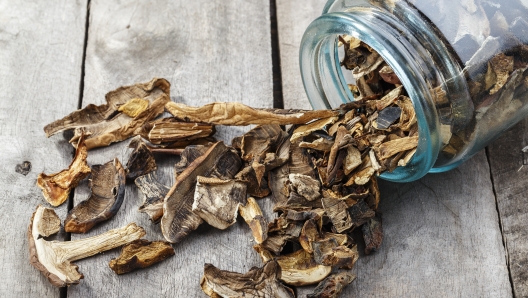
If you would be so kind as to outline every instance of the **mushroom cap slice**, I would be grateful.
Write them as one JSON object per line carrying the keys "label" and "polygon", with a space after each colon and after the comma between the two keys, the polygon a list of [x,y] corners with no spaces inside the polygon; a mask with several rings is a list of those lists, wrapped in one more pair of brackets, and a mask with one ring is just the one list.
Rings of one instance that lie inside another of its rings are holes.
{"label": "mushroom cap slice", "polygon": [[249,226],[252,231],[253,236],[256,242],[260,244],[267,238],[268,227],[268,223],[261,210],[260,207],[254,198],[251,197],[247,199],[247,204],[239,206],[239,212]]}
{"label": "mushroom cap slice", "polygon": [[152,242],[144,239],[139,239],[123,246],[121,253],[117,258],[113,259],[109,262],[109,267],[117,274],[124,274],[140,268],[145,268],[162,261],[171,256],[175,255],[175,251],[169,243],[161,241],[156,241]]}
{"label": "mushroom cap slice", "polygon": [[172,243],[180,242],[187,235],[198,227],[202,223],[202,219],[196,214],[192,210],[195,188],[198,176],[213,177],[224,179],[230,179],[237,173],[241,166],[241,159],[233,148],[225,146],[222,142],[218,142],[209,148],[206,153],[194,160],[182,173],[178,175],[174,184],[165,198],[163,208],[163,216],[161,220],[161,226],[162,232],[166,240]]}
{"label": "mushroom cap slice", "polygon": [[303,249],[297,251],[290,254],[277,257],[276,260],[280,266],[282,271],[281,277],[280,279],[289,285],[298,286],[309,285],[317,283],[321,281],[331,273],[333,267],[317,264],[314,259],[313,255]]}
{"label": "mushroom cap slice", "polygon": [[56,220],[58,217],[52,209],[46,208],[39,205],[33,214],[28,229],[28,242],[30,257],[30,263],[49,279],[51,284],[58,287],[63,287],[74,284],[78,284],[83,275],[78,272],[78,266],[70,262],[81,259],[115,248],[145,236],[145,231],[134,223],[129,224],[121,228],[108,231],[99,235],[79,240],[66,242],[52,241],[46,241],[43,237],[47,231],[58,231],[60,227],[60,221]]}
{"label": "mushroom cap slice", "polygon": [[40,173],[37,179],[37,184],[42,190],[45,199],[53,206],[58,206],[68,199],[71,190],[76,187],[78,183],[88,175],[91,171],[86,161],[87,157],[87,148],[84,141],[84,135],[82,135],[79,142],[74,158],[68,168],[57,173],[49,175],[42,173]]}
{"label": "mushroom cap slice", "polygon": [[135,179],[135,183],[138,188],[144,195],[144,200],[143,204],[139,208],[139,212],[147,213],[153,222],[159,222],[163,214],[163,201],[169,190],[169,188],[162,184],[157,180],[157,176],[155,172],[150,173],[139,177]]}
{"label": "mushroom cap slice", "polygon": [[126,173],[127,179],[134,180],[139,177],[147,174],[157,169],[156,160],[155,162],[154,156],[146,144],[142,140],[139,136],[130,141],[129,147],[134,148],[134,151],[131,153],[126,165]]}
{"label": "mushroom cap slice", "polygon": [[105,164],[93,166],[93,170],[91,183],[92,187],[92,194],[90,198],[80,203],[70,211],[65,221],[65,232],[86,233],[98,223],[112,218],[118,211],[124,199],[125,191],[125,171],[117,158]]}
{"label": "mushroom cap slice", "polygon": [[278,298],[288,298],[295,297],[294,292],[289,288],[285,286],[278,280],[282,274],[279,265],[274,261],[269,261],[261,268],[252,267],[246,274],[221,270],[210,264],[205,264],[204,269],[204,275],[201,281],[201,285],[204,292],[211,297],[255,297]]}
{"label": "mushroom cap slice", "polygon": [[341,293],[346,286],[351,283],[356,279],[356,276],[350,273],[346,272],[340,272],[329,276],[319,283],[312,294],[309,294],[305,297],[310,298],[337,298]]}

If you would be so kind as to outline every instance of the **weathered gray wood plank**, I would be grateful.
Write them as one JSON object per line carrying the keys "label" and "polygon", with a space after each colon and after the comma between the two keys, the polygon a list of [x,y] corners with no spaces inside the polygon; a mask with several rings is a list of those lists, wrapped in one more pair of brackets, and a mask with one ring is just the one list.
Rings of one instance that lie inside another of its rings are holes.
{"label": "weathered gray wood plank", "polygon": [[[73,149],[60,135],[47,139],[43,131],[44,125],[77,108],[79,92],[86,11],[86,1],[55,1],[51,3],[40,1],[18,1],[0,0],[0,150],[2,157],[0,164],[0,213],[0,225],[2,229],[0,236],[0,281],[0,297],[59,297],[59,289],[52,286],[43,275],[30,265],[27,240],[27,229],[31,215],[39,204],[51,207],[44,199],[40,190],[36,185],[37,175],[42,172],[51,173],[57,172],[68,166],[72,158]],[[32,166],[31,171],[25,176],[15,171],[15,166],[29,160]],[[63,219],[67,210],[67,203],[55,209]],[[60,234],[57,238],[64,239],[64,234]]]}
{"label": "weathered gray wood plank", "polygon": [[[236,101],[259,107],[273,107],[272,86],[269,5],[268,0],[212,1],[127,1],[115,2],[92,0],[86,64],[85,93],[83,105],[103,102],[105,93],[120,86],[149,80],[155,76],[167,78],[172,84],[171,91],[171,100],[192,105],[200,105],[215,101]],[[241,221],[223,232],[204,226],[187,237],[182,243],[175,245],[176,256],[150,268],[121,276],[115,275],[108,266],[110,259],[119,255],[117,250],[78,262],[81,272],[86,275],[81,284],[68,289],[68,297],[204,297],[199,285],[204,263],[211,263],[223,269],[245,272],[251,267],[261,265],[259,257],[252,249],[252,236],[246,224]],[[142,201],[135,186],[127,186],[125,201],[117,216],[85,235],[72,235],[72,239],[81,238],[99,233],[133,221],[147,229],[147,239],[163,239],[159,227],[150,223],[146,215],[136,212]],[[125,164],[127,155],[125,146],[128,141],[107,148],[89,151],[89,163],[103,163],[116,156]],[[172,184],[174,158],[167,158],[159,163],[159,175],[167,186]],[[220,136],[226,141],[248,129],[247,128],[220,128]],[[75,199],[76,204],[88,196],[87,184],[78,188]]]}
{"label": "weathered gray wood plank", "polygon": [[523,153],[522,149],[528,145],[528,119],[524,119],[494,142],[488,146],[488,151],[492,175],[498,206],[503,235],[514,291],[516,297],[528,297],[528,202],[527,198],[528,186],[528,174],[527,153]]}
{"label": "weathered gray wood plank", "polygon": [[[488,164],[484,153],[480,153],[464,165],[448,173],[429,175],[414,183],[402,184],[381,182],[382,201],[379,208],[382,213],[385,236],[381,251],[369,256],[361,256],[354,270],[358,278],[341,296],[346,297],[511,297],[511,291],[491,183]],[[305,28],[322,10],[326,0],[298,1],[277,0],[277,10],[285,108],[309,106],[303,89],[298,67],[298,47]],[[300,296],[310,292],[311,288],[304,288],[299,291]]]}

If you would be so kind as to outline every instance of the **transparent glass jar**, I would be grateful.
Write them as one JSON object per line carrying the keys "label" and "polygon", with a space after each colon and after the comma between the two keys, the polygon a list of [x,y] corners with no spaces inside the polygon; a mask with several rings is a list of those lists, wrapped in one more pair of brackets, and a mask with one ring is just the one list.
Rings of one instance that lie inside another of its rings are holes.
{"label": "transparent glass jar", "polygon": [[325,7],[322,15],[311,23],[306,30],[301,43],[300,56],[301,73],[307,95],[314,109],[334,108],[354,99],[340,65],[337,36],[345,34],[355,37],[366,43],[379,53],[399,77],[414,105],[418,119],[419,141],[417,151],[410,163],[391,172],[385,172],[380,176],[387,180],[403,182],[416,180],[430,172],[443,172],[458,166],[528,114],[528,0],[522,0],[354,0],[330,0]]}

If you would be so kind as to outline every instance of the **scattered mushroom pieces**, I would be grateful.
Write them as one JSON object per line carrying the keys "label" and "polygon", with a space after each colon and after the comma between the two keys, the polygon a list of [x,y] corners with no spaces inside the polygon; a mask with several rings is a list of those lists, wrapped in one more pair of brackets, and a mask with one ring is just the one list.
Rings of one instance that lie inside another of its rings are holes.
{"label": "scattered mushroom pieces", "polygon": [[167,111],[172,114],[175,118],[188,122],[195,122],[208,123],[218,125],[231,125],[235,126],[273,124],[283,125],[294,124],[304,124],[316,119],[332,117],[338,115],[340,111],[332,110],[290,110],[253,108],[237,102],[217,102],[205,105],[201,107],[191,107],[184,104],[172,102],[168,102],[166,106]]}
{"label": "scattered mushroom pieces", "polygon": [[71,190],[77,186],[77,184],[89,174],[91,170],[86,161],[87,157],[87,148],[84,141],[84,136],[81,136],[74,158],[68,168],[57,173],[49,175],[42,173],[39,174],[37,180],[37,186],[41,188],[43,195],[47,202],[54,206],[59,206],[67,200]]}
{"label": "scattered mushroom pieces", "polygon": [[249,226],[252,232],[255,241],[259,244],[266,240],[268,231],[268,224],[258,204],[254,198],[250,197],[245,205],[239,205],[239,212],[242,217]]}
{"label": "scattered mushroom pieces", "polygon": [[127,179],[134,180],[139,177],[147,174],[157,169],[156,162],[152,153],[146,144],[142,141],[140,137],[136,137],[130,142],[129,147],[134,149],[130,156],[126,166]]}
{"label": "scattered mushroom pieces", "polygon": [[145,268],[162,261],[176,254],[169,242],[157,241],[152,242],[144,239],[138,239],[123,246],[120,255],[109,262],[109,267],[117,274],[124,274],[141,268]]}
{"label": "scattered mushroom pieces", "polygon": [[261,268],[254,267],[244,274],[221,270],[210,264],[205,264],[204,269],[204,274],[200,282],[202,290],[210,297],[256,297],[279,298],[291,298],[295,297],[293,290],[283,285],[279,280],[281,276],[281,269],[276,261],[269,261]]}
{"label": "scattered mushroom pieces", "polygon": [[206,153],[196,159],[177,177],[175,182],[164,200],[163,211],[163,215],[161,221],[161,230],[166,240],[172,243],[176,243],[180,241],[192,231],[196,229],[202,222],[202,218],[192,211],[192,207],[194,200],[195,187],[198,176],[210,177],[214,177],[222,179],[231,179],[238,171],[241,165],[241,160],[237,153],[230,147],[225,146],[222,142],[218,142],[209,148]]}
{"label": "scattered mushroom pieces", "polygon": [[[80,240],[64,242],[52,241],[46,241],[43,237],[51,231],[58,231],[60,227],[60,221],[56,215],[53,210],[43,207],[39,205],[33,214],[28,229],[28,236],[30,259],[30,263],[36,268],[49,280],[52,285],[59,287],[63,287],[74,284],[78,284],[83,275],[78,272],[78,266],[71,262],[91,256],[120,246],[133,241],[139,239],[145,235],[145,231],[134,223],[129,224],[121,228],[112,230],[102,234]],[[53,217],[55,220],[48,220]]]}
{"label": "scattered mushroom pieces", "polygon": [[[51,123],[45,126],[44,131],[48,137],[61,131],[75,129],[74,136],[70,141],[76,147],[83,130],[86,135],[86,145],[88,149],[109,145],[114,142],[122,141],[134,135],[139,134],[139,130],[143,124],[159,115],[164,111],[164,107],[170,100],[170,83],[164,79],[155,78],[150,81],[151,82],[122,87],[108,93],[105,96],[107,103],[99,106],[91,104],[80,110],[74,112],[64,118]],[[148,101],[148,107],[141,111],[141,104],[137,104],[139,99]],[[136,112],[140,112],[137,116],[133,116]]]}
{"label": "scattered mushroom pieces", "polygon": [[345,287],[356,279],[356,276],[350,273],[346,272],[340,272],[329,276],[319,283],[312,294],[308,294],[306,298],[337,298],[342,292]]}
{"label": "scattered mushroom pieces", "polygon": [[135,179],[135,183],[140,191],[144,195],[144,199],[143,203],[139,208],[139,212],[145,213],[149,216],[151,221],[156,223],[160,221],[163,214],[163,205],[164,199],[168,192],[169,192],[169,188],[158,181],[157,176],[155,172],[152,172],[146,175],[142,176]]}
{"label": "scattered mushroom pieces", "polygon": [[91,183],[92,193],[90,198],[80,203],[69,212],[64,224],[65,232],[82,233],[86,233],[97,224],[113,217],[119,210],[124,199],[125,191],[125,171],[117,158],[113,160],[103,165],[95,165],[93,168]]}
{"label": "scattered mushroom pieces", "polygon": [[223,230],[236,223],[239,206],[246,204],[246,184],[240,181],[234,180],[224,180],[216,178],[209,178],[198,176],[194,196],[194,201],[192,207],[192,211],[199,216],[210,225],[216,228]]}

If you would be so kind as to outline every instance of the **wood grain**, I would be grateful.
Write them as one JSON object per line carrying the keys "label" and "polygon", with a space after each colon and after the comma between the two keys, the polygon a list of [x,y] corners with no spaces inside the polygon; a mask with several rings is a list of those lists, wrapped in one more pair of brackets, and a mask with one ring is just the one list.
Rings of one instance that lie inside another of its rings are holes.
{"label": "wood grain", "polygon": [[488,146],[488,153],[495,192],[502,226],[503,238],[505,245],[515,297],[528,297],[528,225],[528,202],[527,198],[528,186],[528,165],[525,160],[527,154],[522,152],[523,147],[528,146],[528,119],[524,119]]}
{"label": "wood grain", "polygon": [[[256,107],[272,108],[273,103],[272,86],[269,5],[268,0],[206,1],[113,1],[91,0],[89,35],[86,62],[86,73],[83,105],[103,102],[105,93],[120,86],[149,80],[155,76],[167,78],[171,83],[171,97],[173,101],[197,106],[216,101],[236,101]],[[254,241],[247,224],[240,220],[235,225],[223,231],[217,230],[205,224],[191,234],[179,244],[174,245],[176,255],[152,267],[120,276],[115,275],[108,266],[108,262],[119,254],[117,250],[77,262],[85,277],[81,284],[68,289],[68,297],[204,297],[199,285],[205,263],[211,263],[222,269],[246,272],[253,266],[260,266],[260,259],[252,248]],[[136,185],[127,185],[125,200],[120,210],[114,218],[91,231],[86,235],[72,235],[72,239],[84,238],[134,221],[147,230],[147,238],[153,240],[163,240],[159,226],[151,224],[146,215],[137,211],[142,202]],[[129,154],[126,141],[106,148],[89,151],[89,164],[103,163],[116,156],[125,164]],[[178,158],[157,155],[159,169],[158,176],[163,183],[170,187],[173,182],[173,167]],[[218,133],[222,139],[230,141],[232,137],[240,135],[249,128],[220,127]],[[85,184],[77,188],[75,199],[76,204],[88,197],[89,189]]]}
{"label": "wood grain", "polygon": [[[2,152],[0,188],[0,225],[2,229],[0,236],[0,281],[0,297],[59,297],[59,289],[52,286],[40,272],[29,264],[29,253],[26,233],[30,218],[38,204],[51,207],[45,200],[40,189],[36,185],[36,179],[39,172],[54,173],[67,167],[72,159],[73,150],[61,134],[47,139],[43,131],[43,126],[77,108],[80,82],[86,10],[86,1],[72,1],[64,0],[51,3],[40,1],[18,1],[0,0],[0,152]],[[25,161],[31,162],[31,170],[25,175],[15,171],[16,166]],[[60,217],[64,219],[67,209],[67,203],[55,209]],[[65,234],[61,233],[55,239],[64,240]]]}
{"label": "wood grain", "polygon": [[[402,184],[381,182],[381,198],[380,210],[383,214],[384,240],[380,251],[368,256],[361,255],[354,272],[359,278],[343,292],[342,297],[512,297],[504,251],[486,155],[482,152],[459,168],[447,173],[429,175],[413,183]],[[302,34],[310,22],[319,15],[326,1],[322,0],[300,1],[277,0],[277,10],[285,108],[300,107],[310,107],[304,93],[298,67],[298,49]],[[309,293],[313,288],[307,287],[298,290],[299,297]]]}

